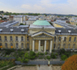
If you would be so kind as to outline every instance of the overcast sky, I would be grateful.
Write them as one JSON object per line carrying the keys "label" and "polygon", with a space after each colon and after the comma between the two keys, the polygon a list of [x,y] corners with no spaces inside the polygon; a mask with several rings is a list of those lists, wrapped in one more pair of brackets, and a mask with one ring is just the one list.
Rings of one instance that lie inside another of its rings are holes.
{"label": "overcast sky", "polygon": [[22,13],[20,12],[25,13],[45,13],[58,14],[76,14],[77,16],[77,0],[0,0],[0,10],[12,12],[15,12]]}

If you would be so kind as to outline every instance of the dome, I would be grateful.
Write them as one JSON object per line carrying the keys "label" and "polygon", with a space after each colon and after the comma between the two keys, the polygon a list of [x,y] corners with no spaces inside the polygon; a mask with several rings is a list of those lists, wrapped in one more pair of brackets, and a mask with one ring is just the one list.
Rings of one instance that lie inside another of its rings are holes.
{"label": "dome", "polygon": [[44,20],[38,20],[34,22],[33,25],[50,25],[50,23],[48,21]]}

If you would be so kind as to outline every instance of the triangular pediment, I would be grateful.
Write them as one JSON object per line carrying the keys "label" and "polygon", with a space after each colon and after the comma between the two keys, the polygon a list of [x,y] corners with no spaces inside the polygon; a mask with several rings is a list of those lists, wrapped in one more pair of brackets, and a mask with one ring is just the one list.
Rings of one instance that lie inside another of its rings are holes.
{"label": "triangular pediment", "polygon": [[55,36],[46,32],[39,32],[34,34],[33,33],[32,37],[53,37]]}

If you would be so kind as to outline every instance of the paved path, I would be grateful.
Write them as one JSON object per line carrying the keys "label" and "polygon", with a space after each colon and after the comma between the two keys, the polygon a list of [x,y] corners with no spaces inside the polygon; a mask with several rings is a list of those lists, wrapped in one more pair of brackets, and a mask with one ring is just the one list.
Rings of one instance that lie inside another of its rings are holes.
{"label": "paved path", "polygon": [[[48,61],[28,61],[30,62],[26,63],[15,62],[16,64],[29,65],[48,65]],[[65,62],[63,61],[50,61],[51,66],[53,64],[63,64]]]}

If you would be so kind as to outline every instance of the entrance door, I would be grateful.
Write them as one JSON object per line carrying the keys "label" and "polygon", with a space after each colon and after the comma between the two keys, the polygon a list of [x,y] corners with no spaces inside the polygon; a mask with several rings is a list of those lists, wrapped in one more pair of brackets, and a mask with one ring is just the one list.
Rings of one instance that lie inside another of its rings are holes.
{"label": "entrance door", "polygon": [[41,46],[41,51],[44,51],[44,40],[41,40],[41,45],[40,48]]}

